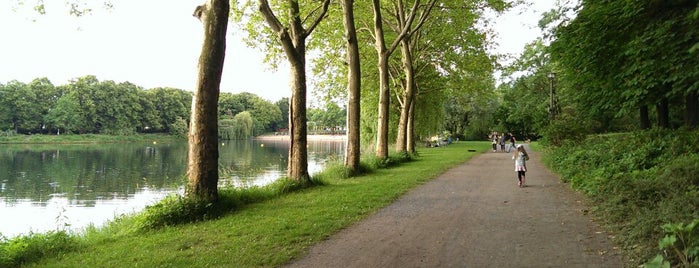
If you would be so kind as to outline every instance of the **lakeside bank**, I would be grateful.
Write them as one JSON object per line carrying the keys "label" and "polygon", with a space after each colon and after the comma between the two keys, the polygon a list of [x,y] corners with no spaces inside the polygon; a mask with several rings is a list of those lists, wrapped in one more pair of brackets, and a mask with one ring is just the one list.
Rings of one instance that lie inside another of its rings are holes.
{"label": "lakeside bank", "polygon": [[[347,139],[347,135],[307,135],[307,141],[343,141]],[[290,140],[290,135],[260,135],[262,136],[257,136],[253,138],[253,140],[268,141],[286,141]]]}

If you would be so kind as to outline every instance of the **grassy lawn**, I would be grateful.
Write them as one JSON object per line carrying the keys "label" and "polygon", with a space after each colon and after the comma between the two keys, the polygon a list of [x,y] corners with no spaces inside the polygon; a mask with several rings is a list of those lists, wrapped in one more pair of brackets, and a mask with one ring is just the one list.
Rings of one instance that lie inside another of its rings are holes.
{"label": "grassy lawn", "polygon": [[[460,142],[446,147],[434,148],[421,148],[416,159],[385,169],[377,169],[362,176],[345,179],[336,179],[329,176],[324,176],[325,185],[297,191],[264,201],[247,205],[218,219],[136,232],[124,232],[107,227],[77,236],[80,246],[75,250],[61,254],[59,258],[47,258],[29,265],[33,267],[272,267],[281,265],[299,256],[310,246],[386,206],[411,189],[432,179],[447,170],[466,161],[475,155],[488,150],[489,142]],[[477,152],[467,152],[473,148]],[[121,224],[121,229],[129,224]]]}

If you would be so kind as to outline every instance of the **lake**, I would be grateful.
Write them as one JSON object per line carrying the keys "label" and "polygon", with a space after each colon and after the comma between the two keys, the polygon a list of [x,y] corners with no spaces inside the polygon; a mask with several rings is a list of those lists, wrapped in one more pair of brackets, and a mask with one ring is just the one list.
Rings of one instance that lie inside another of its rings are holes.
{"label": "lake", "polygon": [[[9,238],[17,235],[58,229],[79,230],[91,224],[98,226],[118,215],[138,211],[173,193],[182,194],[184,190],[186,166],[187,142],[163,143],[151,143],[66,145],[0,145],[0,234]],[[267,185],[286,173],[289,142],[282,140],[270,141],[227,141],[219,143],[219,165],[220,175],[219,186],[245,187]],[[327,161],[342,159],[345,145],[343,141],[309,141],[309,172],[313,174],[321,170]]]}

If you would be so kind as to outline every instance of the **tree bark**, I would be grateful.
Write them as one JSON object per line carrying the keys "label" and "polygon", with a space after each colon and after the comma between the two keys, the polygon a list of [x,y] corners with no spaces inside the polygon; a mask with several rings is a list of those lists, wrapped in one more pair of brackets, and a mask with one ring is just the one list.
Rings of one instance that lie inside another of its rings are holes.
{"label": "tree bark", "polygon": [[289,107],[289,133],[290,137],[289,162],[287,172],[287,177],[303,183],[310,181],[307,158],[307,134],[306,101],[307,88],[306,81],[306,39],[325,16],[331,0],[322,0],[320,11],[308,29],[304,28],[300,15],[299,1],[288,1],[286,6],[289,17],[289,25],[283,25],[274,14],[267,0],[259,0],[261,14],[273,31],[277,33],[280,42],[291,66],[291,80],[292,94]]}
{"label": "tree bark", "polygon": [[[292,93],[290,102],[289,113],[290,116],[289,127],[290,142],[289,157],[287,172],[288,177],[299,181],[304,182],[309,180],[307,153],[307,133],[306,110],[306,90],[305,57],[301,57],[304,59],[298,59],[295,61],[290,61],[291,65]],[[305,56],[305,45],[303,49]]]}
{"label": "tree bark", "polygon": [[217,186],[218,182],[218,144],[217,105],[225,56],[227,24],[230,7],[228,0],[208,0],[201,6],[197,7],[194,14],[202,23],[204,27],[204,39],[198,65],[198,79],[192,102],[190,126],[188,137],[188,159],[187,170],[188,184],[185,196],[214,202],[218,200]]}
{"label": "tree bark", "polygon": [[404,153],[408,151],[407,144],[409,139],[408,134],[410,116],[409,114],[412,107],[415,93],[415,74],[414,72],[412,55],[410,45],[410,35],[406,35],[406,37],[400,41],[402,65],[406,80],[405,85],[405,89],[402,95],[402,104],[398,128],[398,134],[396,142],[396,151],[399,153]]}
{"label": "tree bark", "polygon": [[668,101],[666,97],[662,97],[659,101],[659,102],[656,106],[657,117],[657,121],[658,127],[663,128],[670,128],[669,115],[669,106]]}
{"label": "tree bark", "polygon": [[408,130],[407,139],[407,151],[411,153],[416,153],[416,149],[415,144],[416,146],[415,135],[415,126],[414,121],[415,115],[414,110],[415,112],[415,104],[417,100],[417,95],[416,95],[412,102],[409,112]]}
{"label": "tree bark", "polygon": [[359,171],[360,157],[360,122],[361,78],[360,57],[356,29],[354,22],[354,15],[353,8],[354,0],[343,0],[343,19],[347,44],[348,74],[348,93],[347,116],[347,139],[345,159],[344,164],[354,172]]}
{"label": "tree bark", "polygon": [[378,56],[378,61],[377,65],[379,73],[379,96],[378,119],[376,143],[376,157],[380,159],[384,159],[388,157],[388,136],[389,114],[390,101],[389,80],[388,59],[391,53],[387,50],[384,37],[382,17],[381,13],[380,0],[373,0],[374,20],[375,42],[375,46]]}
{"label": "tree bark", "polygon": [[646,130],[651,128],[651,119],[650,121],[648,106],[646,105],[641,105],[640,108],[640,127],[642,130]]}
{"label": "tree bark", "polygon": [[689,92],[685,97],[685,117],[684,115],[685,126],[689,128],[696,128],[699,124],[699,98],[698,94],[694,92]]}

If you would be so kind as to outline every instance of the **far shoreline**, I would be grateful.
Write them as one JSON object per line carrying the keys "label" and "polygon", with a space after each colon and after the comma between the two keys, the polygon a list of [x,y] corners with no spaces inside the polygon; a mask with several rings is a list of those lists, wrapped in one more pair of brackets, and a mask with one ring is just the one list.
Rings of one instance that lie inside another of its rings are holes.
{"label": "far shoreline", "polygon": [[[307,140],[310,141],[346,141],[346,135],[307,135]],[[260,135],[262,136],[257,136],[253,138],[253,140],[272,141],[276,140],[277,141],[290,140],[290,135]]]}

